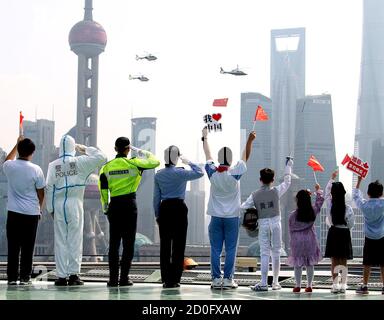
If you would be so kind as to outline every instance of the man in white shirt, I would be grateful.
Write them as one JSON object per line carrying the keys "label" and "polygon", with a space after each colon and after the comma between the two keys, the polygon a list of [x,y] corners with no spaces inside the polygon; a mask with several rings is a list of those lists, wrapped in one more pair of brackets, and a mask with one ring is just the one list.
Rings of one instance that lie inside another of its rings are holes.
{"label": "man in white shirt", "polygon": [[[219,165],[216,166],[210,151],[207,135],[207,129],[203,129],[203,146],[207,162],[205,168],[211,184],[207,213],[211,217],[211,221],[209,225],[209,236],[211,247],[211,267],[212,283],[211,287],[215,289],[226,289],[237,288],[237,283],[233,280],[234,268],[239,230],[240,202],[240,186],[239,181],[241,177],[247,170],[246,163],[251,154],[253,141],[256,137],[256,133],[253,130],[249,135],[246,146],[242,158],[232,168],[232,155],[231,150],[227,147],[223,147],[218,154]],[[223,245],[225,243],[225,253],[224,278],[221,280],[221,273],[220,262]]]}
{"label": "man in white shirt", "polygon": [[[17,285],[19,273],[19,258],[20,260],[20,285],[27,285],[31,283],[30,279],[35,241],[38,222],[41,214],[41,208],[43,203],[45,182],[44,175],[40,167],[31,162],[32,156],[35,150],[35,146],[31,139],[20,136],[15,146],[6,158],[6,160],[3,165],[3,169],[8,181],[8,201],[7,208],[8,212],[7,221],[8,259],[7,271],[8,281],[8,285]],[[17,152],[20,156],[15,160]]]}

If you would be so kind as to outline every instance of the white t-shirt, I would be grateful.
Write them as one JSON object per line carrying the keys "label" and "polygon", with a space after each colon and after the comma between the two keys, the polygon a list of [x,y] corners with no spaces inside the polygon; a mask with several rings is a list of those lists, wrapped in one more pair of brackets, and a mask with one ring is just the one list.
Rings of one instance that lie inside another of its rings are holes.
{"label": "white t-shirt", "polygon": [[230,168],[226,171],[220,172],[217,171],[218,168],[212,160],[208,160],[206,164],[205,169],[211,182],[210,195],[208,206],[207,214],[212,216],[228,218],[237,217],[240,215],[240,186],[239,181],[241,177],[247,170],[246,163],[242,160],[238,161],[236,165]]}
{"label": "white t-shirt", "polygon": [[43,189],[45,186],[45,179],[42,170],[38,165],[34,164],[29,161],[17,159],[18,160],[9,160],[3,163],[3,169],[8,181],[8,199],[7,210],[28,215],[36,215],[40,214],[40,208],[38,199],[36,189]]}

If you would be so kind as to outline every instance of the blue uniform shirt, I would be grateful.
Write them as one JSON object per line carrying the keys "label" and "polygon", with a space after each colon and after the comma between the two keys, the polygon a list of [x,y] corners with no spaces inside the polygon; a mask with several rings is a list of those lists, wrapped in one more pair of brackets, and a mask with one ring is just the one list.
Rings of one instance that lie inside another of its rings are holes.
{"label": "blue uniform shirt", "polygon": [[186,185],[188,181],[198,179],[204,175],[203,170],[197,165],[190,162],[189,164],[192,170],[186,170],[180,167],[176,167],[172,165],[158,171],[155,176],[154,187],[154,193],[153,204],[155,212],[156,217],[159,217],[159,212],[161,201],[167,199],[184,199],[185,197]]}

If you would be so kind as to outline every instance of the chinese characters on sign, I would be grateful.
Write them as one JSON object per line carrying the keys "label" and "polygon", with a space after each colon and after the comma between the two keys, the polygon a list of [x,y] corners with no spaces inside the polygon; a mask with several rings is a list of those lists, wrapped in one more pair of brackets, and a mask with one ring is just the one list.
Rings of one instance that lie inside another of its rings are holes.
{"label": "chinese characters on sign", "polygon": [[219,131],[221,132],[222,130],[222,124],[218,122],[221,118],[222,117],[220,113],[216,113],[218,114],[208,114],[203,117],[204,123],[205,123],[205,127],[209,132],[212,131],[216,132]]}
{"label": "chinese characters on sign", "polygon": [[347,154],[344,158],[341,165],[345,165],[347,169],[355,173],[363,178],[367,176],[369,169],[369,164],[354,156],[351,157]]}

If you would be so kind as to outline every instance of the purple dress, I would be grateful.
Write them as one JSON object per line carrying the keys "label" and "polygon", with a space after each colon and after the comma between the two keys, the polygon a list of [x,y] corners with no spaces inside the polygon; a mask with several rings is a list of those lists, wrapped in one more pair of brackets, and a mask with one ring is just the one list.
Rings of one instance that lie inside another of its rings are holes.
{"label": "purple dress", "polygon": [[[295,267],[312,266],[318,263],[322,258],[320,248],[316,236],[314,225],[315,221],[311,222],[301,222],[297,221],[297,209],[290,214],[289,219],[290,246],[291,250],[290,255],[288,258],[288,264]],[[320,211],[324,201],[324,198],[319,191],[316,195],[316,201],[313,207],[316,217]]]}

